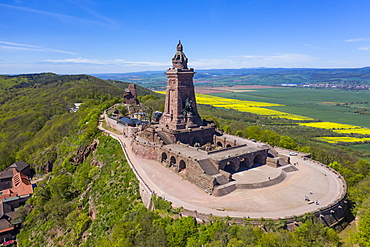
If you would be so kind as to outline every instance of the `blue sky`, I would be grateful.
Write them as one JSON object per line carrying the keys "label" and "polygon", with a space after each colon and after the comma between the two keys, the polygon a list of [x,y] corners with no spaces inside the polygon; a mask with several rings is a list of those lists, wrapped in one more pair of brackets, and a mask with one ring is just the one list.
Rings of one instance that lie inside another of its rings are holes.
{"label": "blue sky", "polygon": [[161,0],[152,1],[142,0],[132,1],[122,0],[0,0],[0,74],[11,74],[49,72],[64,74],[118,73],[140,71],[163,70],[171,66],[171,59],[175,52],[178,40],[182,41],[190,66],[199,69],[270,67],[295,68],[346,68],[370,66],[370,1],[366,0],[210,0],[167,1]]}

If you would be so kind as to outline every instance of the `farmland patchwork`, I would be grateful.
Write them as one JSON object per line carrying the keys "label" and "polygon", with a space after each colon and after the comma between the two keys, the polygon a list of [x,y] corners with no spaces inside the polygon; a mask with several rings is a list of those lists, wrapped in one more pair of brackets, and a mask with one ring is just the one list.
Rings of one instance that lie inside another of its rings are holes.
{"label": "farmland patchwork", "polygon": [[[246,112],[254,114],[268,116],[272,118],[283,118],[292,120],[297,121],[311,121],[313,122],[297,123],[298,124],[304,126],[316,128],[327,129],[331,130],[339,134],[349,134],[366,135],[370,135],[370,128],[364,128],[360,126],[325,121],[325,122],[316,121],[312,118],[303,116],[270,109],[265,107],[273,107],[286,106],[282,104],[272,103],[253,101],[233,99],[215,96],[214,95],[196,94],[196,100],[198,104],[210,105],[214,107],[220,107],[228,109],[232,109],[237,110],[241,112]],[[329,143],[348,142],[352,143],[370,141],[370,138],[348,137],[317,137],[321,140]],[[158,91],[157,93],[166,94],[162,91]]]}

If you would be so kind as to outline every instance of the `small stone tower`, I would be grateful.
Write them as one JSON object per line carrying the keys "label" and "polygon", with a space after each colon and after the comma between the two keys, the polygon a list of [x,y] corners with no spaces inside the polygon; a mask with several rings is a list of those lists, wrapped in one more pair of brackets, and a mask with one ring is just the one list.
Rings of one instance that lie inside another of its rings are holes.
{"label": "small stone tower", "polygon": [[168,78],[168,83],[166,89],[166,99],[164,112],[159,123],[167,128],[175,130],[179,130],[192,127],[191,128],[200,126],[202,122],[197,110],[197,108],[194,90],[193,77],[195,73],[193,68],[188,69],[187,64],[188,60],[183,52],[183,47],[180,41],[179,41],[175,55],[172,60],[173,67],[168,69],[167,70],[166,74]]}
{"label": "small stone tower", "polygon": [[136,97],[137,96],[136,91],[136,85],[134,84],[129,84],[128,88],[125,91],[124,97],[125,99],[125,104],[138,105],[139,102],[138,101]]}

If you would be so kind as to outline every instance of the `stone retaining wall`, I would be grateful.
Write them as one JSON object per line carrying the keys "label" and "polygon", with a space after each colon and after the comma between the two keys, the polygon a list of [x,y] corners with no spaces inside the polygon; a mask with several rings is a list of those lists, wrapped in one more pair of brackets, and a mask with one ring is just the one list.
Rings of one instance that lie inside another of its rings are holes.
{"label": "stone retaining wall", "polygon": [[241,184],[236,184],[237,189],[255,189],[267,187],[275,185],[281,182],[285,179],[287,175],[285,171],[282,170],[280,174],[276,177],[267,181],[259,182],[259,183]]}
{"label": "stone retaining wall", "polygon": [[[343,186],[343,192],[338,199],[331,204],[311,212],[314,216],[319,218],[324,225],[342,230],[341,225],[344,222],[348,222],[351,217],[350,209],[350,205],[346,199],[346,186],[345,182],[343,178],[339,173],[325,165],[319,162],[311,160],[316,164],[325,167],[338,176],[342,180]],[[224,217],[211,214],[208,214],[190,210],[184,208],[179,216],[184,217],[190,216],[195,218],[199,222],[208,222],[213,221],[217,218],[224,218]],[[244,224],[247,220],[251,224],[260,225],[261,223],[260,218],[233,217],[232,221],[238,224]],[[299,222],[304,215],[293,215],[290,217],[284,218],[288,224],[294,224],[295,222]],[[284,178],[283,172],[286,177],[286,173],[282,171],[282,174],[275,179],[279,180]],[[151,190],[147,190],[146,193],[150,193],[150,197],[154,192],[148,192]],[[280,218],[271,219],[277,222]],[[149,198],[148,194],[145,198]],[[272,181],[273,183],[277,181]],[[150,205],[150,203],[145,203]]]}
{"label": "stone retaining wall", "polygon": [[139,127],[134,127],[126,126],[120,123],[115,119],[111,118],[105,113],[104,115],[105,117],[106,122],[109,126],[122,133],[122,134],[127,136],[130,137],[135,133],[141,130],[141,128]]}
{"label": "stone retaining wall", "polygon": [[[161,145],[151,143],[147,142],[141,142],[134,139],[132,142],[132,150],[138,157],[152,160],[157,161],[179,173],[179,176],[182,176],[186,179],[195,184],[206,192],[206,193],[211,194],[213,190],[215,178],[204,173],[199,164],[196,160],[170,150]],[[162,154],[166,154],[166,160],[161,160],[163,159]],[[176,163],[171,163],[172,156]],[[185,167],[181,167],[179,163],[185,164]]]}

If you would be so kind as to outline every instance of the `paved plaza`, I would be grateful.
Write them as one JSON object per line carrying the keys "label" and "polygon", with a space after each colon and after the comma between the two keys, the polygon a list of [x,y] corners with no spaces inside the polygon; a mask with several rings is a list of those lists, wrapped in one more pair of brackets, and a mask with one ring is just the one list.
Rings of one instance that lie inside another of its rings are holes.
{"label": "paved plaza", "polygon": [[261,165],[263,166],[256,166],[249,169],[247,169],[243,171],[235,173],[232,175],[232,179],[238,184],[248,184],[265,182],[265,181],[274,179],[278,177],[281,173],[283,169],[279,169],[271,167],[266,165]]}

